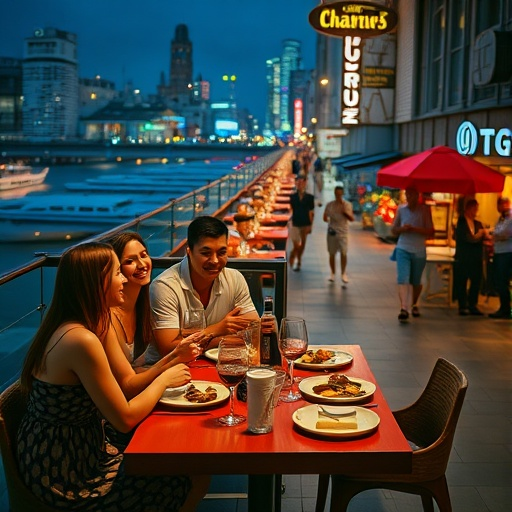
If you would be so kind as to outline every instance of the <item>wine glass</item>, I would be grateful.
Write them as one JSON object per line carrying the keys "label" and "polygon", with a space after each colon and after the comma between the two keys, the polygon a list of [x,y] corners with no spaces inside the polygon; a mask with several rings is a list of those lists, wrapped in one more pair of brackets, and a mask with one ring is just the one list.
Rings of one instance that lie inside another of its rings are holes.
{"label": "wine glass", "polygon": [[183,338],[200,331],[206,328],[206,321],[204,309],[188,309],[184,311],[183,323],[181,327],[181,334]]}
{"label": "wine glass", "polygon": [[246,416],[234,414],[234,402],[235,390],[237,386],[243,379],[248,370],[249,364],[248,350],[245,342],[240,336],[230,335],[221,340],[218,347],[218,358],[216,367],[220,379],[229,387],[230,393],[230,414],[220,417],[217,421],[223,425],[228,426],[238,425],[246,420]]}
{"label": "wine glass", "polygon": [[297,317],[284,317],[281,322],[278,343],[279,350],[283,357],[287,360],[289,369],[290,388],[288,394],[280,397],[280,401],[291,402],[301,399],[301,394],[293,390],[294,384],[293,371],[294,361],[306,353],[308,346],[308,336],[304,319]]}

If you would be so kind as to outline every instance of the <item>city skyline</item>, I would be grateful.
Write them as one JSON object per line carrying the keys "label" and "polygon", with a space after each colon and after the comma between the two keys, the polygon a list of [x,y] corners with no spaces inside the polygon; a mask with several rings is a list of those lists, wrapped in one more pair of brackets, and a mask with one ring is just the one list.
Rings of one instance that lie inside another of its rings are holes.
{"label": "city skyline", "polygon": [[140,11],[140,3],[133,0],[90,1],[86,4],[71,4],[65,0],[9,0],[9,7],[4,12],[4,30],[0,35],[0,56],[22,59],[24,40],[33,35],[35,29],[51,27],[77,34],[78,46],[79,77],[90,78],[98,75],[115,83],[119,91],[129,81],[145,95],[155,94],[163,70],[167,84],[169,79],[170,46],[177,24],[187,24],[193,47],[193,78],[200,74],[212,84],[212,100],[220,100],[224,97],[222,74],[237,75],[237,101],[239,108],[248,108],[263,124],[266,98],[265,63],[267,59],[281,56],[284,39],[296,39],[302,43],[303,67],[309,69],[314,68],[316,33],[308,22],[308,14],[318,3],[312,0],[303,0],[299,3],[286,0],[266,0],[241,6],[240,1],[232,0],[218,3],[190,0],[185,4],[167,0],[153,0]]}

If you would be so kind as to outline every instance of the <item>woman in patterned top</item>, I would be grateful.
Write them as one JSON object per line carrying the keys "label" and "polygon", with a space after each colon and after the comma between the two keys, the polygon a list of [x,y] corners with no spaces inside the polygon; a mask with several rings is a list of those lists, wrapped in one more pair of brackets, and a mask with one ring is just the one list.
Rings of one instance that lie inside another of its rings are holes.
{"label": "woman in patterned top", "polygon": [[120,270],[119,260],[109,245],[98,243],[85,243],[71,248],[62,256],[57,273],[53,299],[28,352],[22,372],[21,383],[29,395],[29,403],[18,432],[17,447],[19,471],[28,489],[41,500],[54,507],[70,510],[106,511],[193,511],[206,491],[209,477],[192,478],[184,475],[171,477],[138,477],[125,475],[122,467],[123,455],[112,449],[105,440],[104,431],[105,419],[121,432],[129,432],[149,414],[167,387],[183,385],[191,380],[187,365],[180,364],[163,372],[139,394],[128,402],[111,371],[101,341],[107,331],[110,319],[109,308],[123,303],[123,284],[126,280]]}

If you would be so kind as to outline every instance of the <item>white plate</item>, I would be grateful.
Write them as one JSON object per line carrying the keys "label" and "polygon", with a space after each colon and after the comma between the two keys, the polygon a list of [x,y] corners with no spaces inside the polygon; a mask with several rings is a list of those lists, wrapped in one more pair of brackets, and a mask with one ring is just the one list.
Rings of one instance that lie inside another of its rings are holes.
{"label": "white plate", "polygon": [[190,382],[203,393],[208,386],[214,387],[217,392],[217,398],[211,401],[203,403],[194,403],[187,400],[183,394],[175,397],[166,397],[164,396],[158,401],[163,404],[186,408],[200,408],[209,407],[221,403],[229,398],[229,389],[222,384],[217,382],[204,381],[200,380],[194,380]]}
{"label": "white plate", "polygon": [[179,396],[185,393],[188,388],[190,384],[185,384],[185,385],[177,387],[170,387],[165,390],[162,396],[162,398],[174,398]]}
{"label": "white plate", "polygon": [[218,348],[213,348],[208,350],[204,353],[205,357],[206,357],[216,362],[217,362],[218,358]]}
{"label": "white plate", "polygon": [[376,430],[380,422],[380,417],[373,411],[360,407],[355,406],[357,421],[358,425],[357,429],[347,429],[343,430],[327,429],[317,429],[316,424],[318,417],[318,409],[317,405],[310,405],[297,409],[293,414],[292,419],[296,426],[303,430],[314,434],[328,437],[343,438],[348,438],[355,437],[370,433]]}
{"label": "white plate", "polygon": [[310,350],[316,351],[319,349],[330,350],[336,354],[330,359],[322,363],[311,363],[301,362],[301,358],[296,359],[294,363],[295,367],[304,369],[309,370],[329,370],[333,369],[340,368],[348,364],[353,361],[353,356],[349,353],[341,351],[335,350],[328,346],[311,346],[307,349]]}
{"label": "white plate", "polygon": [[372,396],[376,389],[375,384],[365,380],[353,377],[349,377],[350,380],[361,384],[361,390],[366,392],[364,395],[356,397],[327,397],[316,394],[313,390],[313,387],[322,384],[327,384],[330,375],[322,375],[313,377],[306,378],[300,381],[299,385],[299,389],[308,400],[317,403],[338,403],[355,402],[367,399]]}

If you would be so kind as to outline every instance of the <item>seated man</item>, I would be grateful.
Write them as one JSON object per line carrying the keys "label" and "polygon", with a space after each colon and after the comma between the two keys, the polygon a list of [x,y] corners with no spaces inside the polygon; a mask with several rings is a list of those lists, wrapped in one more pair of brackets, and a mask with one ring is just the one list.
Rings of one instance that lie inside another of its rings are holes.
{"label": "seated man", "polygon": [[222,221],[213,217],[203,216],[192,221],[188,228],[187,239],[187,254],[182,261],[163,272],[150,285],[150,294],[155,345],[149,348],[145,364],[150,364],[171,351],[181,339],[180,330],[185,310],[204,308],[207,326],[204,332],[214,336],[210,345],[215,346],[221,336],[241,330],[259,317],[252,301],[247,283],[240,272],[231,268],[226,268],[228,247],[228,229]]}

